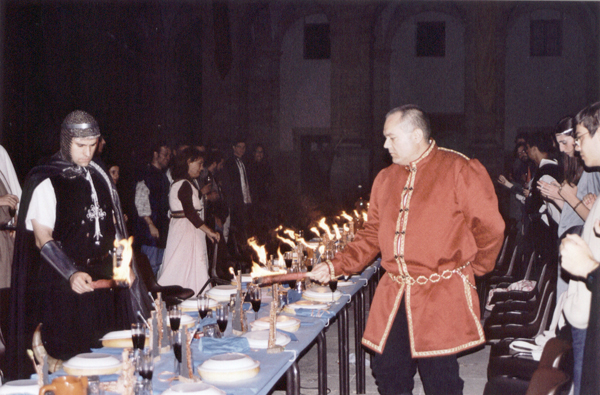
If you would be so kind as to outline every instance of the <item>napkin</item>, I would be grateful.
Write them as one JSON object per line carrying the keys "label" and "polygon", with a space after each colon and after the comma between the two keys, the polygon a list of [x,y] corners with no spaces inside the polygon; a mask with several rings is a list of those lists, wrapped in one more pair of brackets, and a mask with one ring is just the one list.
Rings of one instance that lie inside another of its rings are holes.
{"label": "napkin", "polygon": [[288,295],[288,304],[294,303],[298,301],[302,298],[302,296],[299,292],[294,289],[290,289],[288,292],[287,297]]}
{"label": "napkin", "polygon": [[212,354],[235,353],[241,353],[245,354],[251,351],[248,341],[245,337],[230,337],[218,339],[214,338],[203,337],[200,340],[198,348],[201,353],[212,355]]}
{"label": "napkin", "polygon": [[112,355],[121,356],[123,351],[123,348],[113,348],[105,347],[103,348],[93,348],[92,347],[91,352],[98,353],[102,353]]}
{"label": "napkin", "polygon": [[[297,316],[304,317],[308,317],[319,318],[327,321],[335,317],[337,315],[333,312],[328,310],[318,309],[313,309],[297,308],[292,312]],[[305,323],[301,322],[301,326]],[[291,312],[288,314],[292,314]]]}

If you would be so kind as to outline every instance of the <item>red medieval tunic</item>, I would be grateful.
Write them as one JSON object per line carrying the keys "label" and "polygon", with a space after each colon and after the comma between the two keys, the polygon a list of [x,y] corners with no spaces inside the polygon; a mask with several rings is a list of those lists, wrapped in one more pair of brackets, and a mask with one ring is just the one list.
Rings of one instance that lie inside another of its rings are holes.
{"label": "red medieval tunic", "polygon": [[480,276],[492,270],[503,240],[504,222],[498,210],[498,204],[493,185],[487,172],[480,162],[453,151],[437,147],[434,141],[423,155],[408,166],[392,165],[382,170],[375,179],[372,189],[367,221],[352,243],[333,260],[336,275],[358,273],[381,252],[381,264],[387,272],[382,278],[375,293],[362,342],[365,346],[379,353],[383,351],[403,295],[406,295],[406,312],[409,328],[412,358],[439,356],[454,354],[485,343],[484,332],[480,323],[479,304],[474,275]]}

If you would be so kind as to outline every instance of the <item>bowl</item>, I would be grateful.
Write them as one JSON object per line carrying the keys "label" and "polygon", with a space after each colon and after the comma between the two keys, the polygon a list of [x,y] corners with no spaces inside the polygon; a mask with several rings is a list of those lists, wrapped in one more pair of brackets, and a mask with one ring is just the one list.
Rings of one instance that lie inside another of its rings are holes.
{"label": "bowl", "polygon": [[215,387],[205,383],[199,382],[197,383],[181,383],[173,386],[162,393],[164,395],[184,394],[195,395],[225,395],[225,392]]}
{"label": "bowl", "polygon": [[316,286],[311,288],[304,291],[302,297],[308,300],[322,302],[330,302],[333,300],[337,300],[341,297],[342,293],[337,290],[332,293],[329,287],[320,286]]}
{"label": "bowl", "polygon": [[18,380],[7,382],[4,385],[0,386],[0,394],[4,395],[11,394],[26,394],[37,395],[39,392],[39,387],[37,381],[38,380],[25,379],[21,380]]}
{"label": "bowl", "polygon": [[[258,330],[254,331],[248,332],[242,335],[243,337],[247,338],[250,347],[258,349],[268,349],[269,330]],[[278,331],[276,333],[276,339],[275,343],[280,346],[285,347],[292,339],[287,335]]]}
{"label": "bowl", "polygon": [[[191,298],[193,299],[188,299],[184,301],[180,304],[182,311],[193,311],[197,312],[198,310],[198,303],[196,298]],[[214,309],[218,304],[216,300],[212,299],[209,298],[209,308]]]}
{"label": "bowl", "polygon": [[214,356],[200,365],[197,369],[202,379],[211,382],[224,384],[246,380],[251,378],[257,375],[260,369],[260,362],[254,360],[245,354],[237,353],[227,353]]}
{"label": "bowl", "polygon": [[[101,339],[103,347],[112,348],[133,348],[133,344],[131,336],[131,330],[122,330],[110,332],[104,335]],[[149,339],[147,336],[145,340],[145,345],[148,346],[149,344]]]}
{"label": "bowl", "polygon": [[122,362],[113,356],[108,354],[98,353],[82,353],[70,359],[63,364],[63,368],[65,372],[71,375],[81,375],[85,376],[94,375],[103,375],[117,373],[121,368]]}
{"label": "bowl", "polygon": [[229,302],[230,298],[230,295],[237,293],[237,287],[233,285],[219,285],[212,288],[206,292],[206,295],[215,300],[219,302]]}

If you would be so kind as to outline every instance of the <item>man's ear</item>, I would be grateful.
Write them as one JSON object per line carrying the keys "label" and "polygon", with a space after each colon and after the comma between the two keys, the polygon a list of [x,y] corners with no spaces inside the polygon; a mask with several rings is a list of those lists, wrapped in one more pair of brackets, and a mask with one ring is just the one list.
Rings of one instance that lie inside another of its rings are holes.
{"label": "man's ear", "polygon": [[416,143],[421,143],[421,142],[424,138],[424,133],[422,129],[420,128],[415,128],[413,131],[413,138]]}

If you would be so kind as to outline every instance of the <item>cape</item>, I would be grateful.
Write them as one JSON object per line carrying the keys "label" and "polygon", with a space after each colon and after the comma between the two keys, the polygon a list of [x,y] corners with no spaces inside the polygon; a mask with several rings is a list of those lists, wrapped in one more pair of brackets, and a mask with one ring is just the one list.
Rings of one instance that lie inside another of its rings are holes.
{"label": "cape", "polygon": [[[25,222],[28,210],[34,190],[44,180],[62,173],[72,172],[74,176],[79,173],[78,167],[73,164],[62,159],[58,153],[42,161],[30,171],[26,179],[20,204],[13,259],[9,313],[9,328],[7,342],[7,361],[11,361],[6,373],[9,380],[27,378],[34,372],[32,364],[27,355],[26,350],[32,348],[32,335],[37,325],[34,295],[31,291],[34,287],[41,260],[39,250],[36,246],[33,232],[26,229]],[[127,292],[127,317],[129,323],[134,322],[138,311],[146,317],[150,316],[151,301],[146,288],[140,276],[134,260],[131,265],[137,278]],[[116,234],[119,239],[128,237],[119,197],[115,187],[107,173],[100,165],[93,161],[88,165],[99,173],[106,183],[110,192],[114,213]]]}

